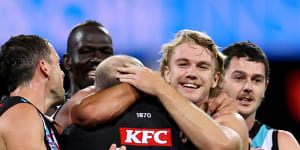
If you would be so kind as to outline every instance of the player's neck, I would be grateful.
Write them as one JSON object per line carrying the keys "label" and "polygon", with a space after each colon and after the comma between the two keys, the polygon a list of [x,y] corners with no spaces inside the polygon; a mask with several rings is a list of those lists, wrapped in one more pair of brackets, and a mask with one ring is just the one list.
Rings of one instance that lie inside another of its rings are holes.
{"label": "player's neck", "polygon": [[70,80],[70,86],[68,91],[67,92],[67,96],[70,97],[80,90],[82,89],[78,88],[80,87],[76,85],[74,81],[75,80]]}
{"label": "player's neck", "polygon": [[24,98],[34,105],[35,106],[43,113],[45,113],[45,85],[40,83],[32,82],[30,82],[26,84],[23,84],[19,86],[12,92],[11,92],[10,96],[19,96]]}
{"label": "player's neck", "polygon": [[255,120],[256,112],[253,113],[247,117],[244,117],[245,120],[249,131],[253,128]]}

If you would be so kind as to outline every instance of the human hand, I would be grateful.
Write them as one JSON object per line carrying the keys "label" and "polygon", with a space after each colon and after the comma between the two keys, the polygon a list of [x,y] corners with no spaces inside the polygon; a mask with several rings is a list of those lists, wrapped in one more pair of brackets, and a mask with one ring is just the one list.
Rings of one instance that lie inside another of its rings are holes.
{"label": "human hand", "polygon": [[161,84],[165,84],[165,82],[161,77],[159,72],[152,70],[146,67],[142,67],[130,64],[125,64],[125,67],[118,67],[117,70],[120,73],[116,75],[117,79],[118,77],[121,83],[122,82],[128,83],[134,86],[141,91],[147,94],[151,95],[155,95]]}
{"label": "human hand", "polygon": [[124,146],[119,147],[121,148],[117,148],[116,144],[112,144],[109,149],[110,150],[126,150],[126,147]]}
{"label": "human hand", "polygon": [[221,94],[214,98],[208,99],[207,104],[207,108],[206,112],[214,118],[218,117],[219,116],[228,114],[233,113],[237,113],[238,111],[238,105],[236,101],[232,98],[227,95],[228,94],[222,93]]}

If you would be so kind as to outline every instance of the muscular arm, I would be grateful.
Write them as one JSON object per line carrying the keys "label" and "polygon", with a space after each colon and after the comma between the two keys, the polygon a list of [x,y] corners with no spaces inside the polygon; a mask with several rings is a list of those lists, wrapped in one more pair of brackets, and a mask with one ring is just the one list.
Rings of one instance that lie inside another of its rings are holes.
{"label": "muscular arm", "polygon": [[95,93],[95,86],[91,86],[86,88],[85,88],[79,91],[75,94],[63,105],[62,105],[60,109],[57,113],[55,118],[55,122],[53,123],[57,129],[60,135],[64,129],[69,125],[72,123],[71,114],[71,110],[74,106],[76,104],[80,102],[83,98]]}
{"label": "muscular arm", "polygon": [[279,150],[286,150],[284,149],[293,150],[300,150],[300,148],[299,144],[292,134],[289,132],[281,130],[279,130],[278,133],[278,144]]}
{"label": "muscular arm", "polygon": [[37,111],[34,107],[29,104],[18,104],[9,109],[1,116],[2,126],[2,127],[6,129],[3,132],[6,145],[6,149],[23,150],[46,150],[46,146],[44,142],[44,135],[45,135],[42,121]]}
{"label": "muscular arm", "polygon": [[172,87],[167,83],[160,78],[160,74],[147,68],[136,67],[129,64],[127,68],[118,68],[118,71],[128,74],[123,74],[117,75],[121,82],[126,82],[131,84],[146,93],[157,96],[178,125],[185,134],[198,148],[206,150],[209,149],[228,149],[232,150],[235,149],[239,150],[241,149],[248,150],[248,132],[246,124],[241,116],[236,113],[226,113],[222,115],[217,115],[214,119],[208,115],[194,104],[182,96]]}
{"label": "muscular arm", "polygon": [[79,125],[87,127],[92,127],[99,124],[102,124],[113,119],[121,114],[138,99],[141,95],[137,92],[135,88],[128,84],[123,83],[104,90],[96,92],[96,93],[83,99],[80,103],[77,104],[72,108],[71,113],[72,122]]}
{"label": "muscular arm", "polygon": [[220,115],[214,119],[209,116],[195,105],[183,97],[173,88],[168,85],[162,85],[162,87],[157,91],[157,95],[167,110],[171,115],[178,125],[183,131],[188,138],[199,148],[204,149],[248,149],[248,139],[247,128],[245,123],[241,116],[236,113],[229,113],[225,115]]}

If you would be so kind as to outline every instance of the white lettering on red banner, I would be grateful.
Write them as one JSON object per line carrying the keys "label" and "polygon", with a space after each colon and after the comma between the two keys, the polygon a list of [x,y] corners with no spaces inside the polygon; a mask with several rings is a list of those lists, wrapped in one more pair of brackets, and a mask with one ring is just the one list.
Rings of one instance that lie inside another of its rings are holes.
{"label": "white lettering on red banner", "polygon": [[149,129],[141,128],[120,128],[119,131],[120,129],[121,144],[124,145],[129,145],[148,146],[172,146],[172,139],[171,130],[170,128],[164,129]]}

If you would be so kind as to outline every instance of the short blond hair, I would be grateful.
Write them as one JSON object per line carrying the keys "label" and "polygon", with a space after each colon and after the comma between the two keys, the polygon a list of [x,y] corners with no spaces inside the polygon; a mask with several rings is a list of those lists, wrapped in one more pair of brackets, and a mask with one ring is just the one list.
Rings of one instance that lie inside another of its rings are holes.
{"label": "short blond hair", "polygon": [[164,70],[165,66],[169,66],[169,62],[175,48],[180,45],[184,43],[188,43],[198,45],[204,47],[205,47],[212,52],[215,63],[216,68],[215,69],[215,73],[220,72],[220,78],[218,82],[217,87],[211,90],[210,96],[215,96],[219,93],[220,87],[223,77],[223,71],[224,71],[223,67],[224,61],[224,57],[218,49],[218,47],[211,38],[206,34],[202,32],[192,30],[184,29],[177,33],[175,39],[171,40],[170,42],[163,45],[161,50],[160,53],[164,54],[160,60],[160,69],[161,75],[164,79]]}

